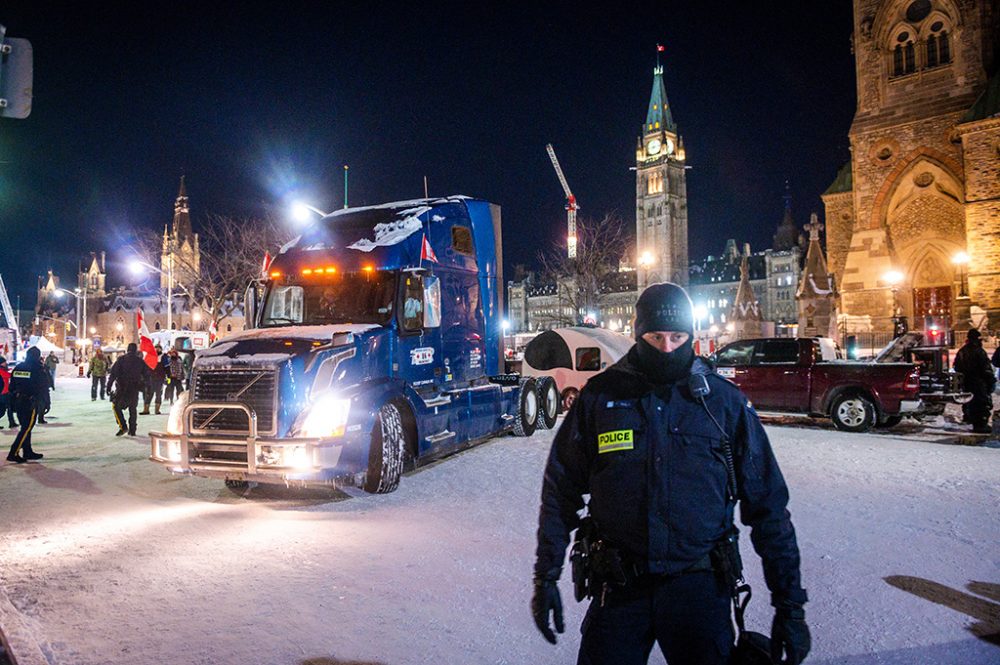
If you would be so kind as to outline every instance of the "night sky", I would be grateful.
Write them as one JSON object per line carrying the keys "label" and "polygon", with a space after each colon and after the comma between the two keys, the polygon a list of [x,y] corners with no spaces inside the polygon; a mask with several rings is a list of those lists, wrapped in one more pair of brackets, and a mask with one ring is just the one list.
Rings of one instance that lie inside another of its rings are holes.
{"label": "night sky", "polygon": [[109,284],[119,283],[122,249],[134,227],[160,228],[171,220],[180,174],[185,174],[195,228],[206,214],[247,215],[279,214],[296,195],[327,211],[343,206],[343,164],[350,165],[349,204],[358,205],[421,197],[426,174],[431,195],[467,194],[502,204],[506,266],[534,262],[538,250],[565,234],[564,196],[544,150],[552,142],[586,218],[617,212],[634,233],[634,152],[650,93],[657,42],[662,43],[668,97],[687,151],[690,258],[720,253],[728,236],[763,250],[781,219],[785,179],[790,179],[796,224],[822,208],[819,196],[849,157],[847,134],[855,106],[850,2],[619,2],[584,10],[584,3],[456,3],[306,2],[264,3],[76,3],[17,0],[0,5],[0,20],[10,36],[30,39],[35,54],[34,107],[28,120],[0,119],[0,273],[25,308],[33,305],[36,277],[51,267],[72,287],[78,260],[92,250],[108,252]]}

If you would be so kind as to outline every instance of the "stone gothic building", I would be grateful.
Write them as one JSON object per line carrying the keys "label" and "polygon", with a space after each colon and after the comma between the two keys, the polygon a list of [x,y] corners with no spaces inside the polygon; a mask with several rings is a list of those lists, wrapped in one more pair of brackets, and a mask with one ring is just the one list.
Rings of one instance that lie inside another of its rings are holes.
{"label": "stone gothic building", "polygon": [[853,48],[857,82],[857,109],[849,134],[852,156],[823,197],[826,210],[828,265],[835,277],[844,331],[892,331],[894,307],[916,328],[932,325],[962,328],[970,324],[1000,326],[1000,82],[998,76],[1000,13],[998,0],[854,0]]}

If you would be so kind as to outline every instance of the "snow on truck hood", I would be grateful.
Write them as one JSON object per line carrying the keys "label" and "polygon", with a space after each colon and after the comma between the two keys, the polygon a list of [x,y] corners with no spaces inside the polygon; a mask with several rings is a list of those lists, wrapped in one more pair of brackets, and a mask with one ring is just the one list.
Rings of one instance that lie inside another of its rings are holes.
{"label": "snow on truck hood", "polygon": [[228,366],[236,364],[241,366],[254,365],[274,365],[287,360],[315,346],[329,347],[352,344],[354,335],[362,336],[372,331],[384,329],[379,324],[334,324],[326,325],[292,326],[252,329],[217,342],[196,357],[196,367]]}

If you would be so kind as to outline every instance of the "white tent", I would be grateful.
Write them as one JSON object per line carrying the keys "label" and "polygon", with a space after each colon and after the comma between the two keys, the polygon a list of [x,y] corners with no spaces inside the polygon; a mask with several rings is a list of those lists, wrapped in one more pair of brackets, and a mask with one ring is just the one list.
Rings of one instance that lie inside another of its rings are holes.
{"label": "white tent", "polygon": [[63,354],[64,350],[53,343],[43,336],[30,336],[29,341],[28,348],[36,345],[39,349],[43,358],[51,351],[59,355]]}

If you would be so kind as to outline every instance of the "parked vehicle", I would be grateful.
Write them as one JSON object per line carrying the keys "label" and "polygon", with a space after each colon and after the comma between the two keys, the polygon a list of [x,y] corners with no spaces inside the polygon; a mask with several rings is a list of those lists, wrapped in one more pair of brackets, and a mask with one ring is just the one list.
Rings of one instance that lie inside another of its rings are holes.
{"label": "parked vehicle", "polygon": [[944,345],[944,337],[937,330],[928,335],[920,331],[910,331],[893,340],[876,355],[875,362],[881,363],[892,362],[913,362],[920,371],[920,398],[926,404],[925,412],[930,415],[938,415],[944,412],[945,404],[950,403],[963,404],[972,400],[972,394],[962,390],[962,374],[952,371],[950,349]]}
{"label": "parked vehicle", "polygon": [[568,410],[584,385],[590,378],[621,358],[633,344],[633,340],[625,335],[600,328],[587,326],[560,328],[543,332],[529,342],[525,348],[521,371],[525,376],[550,377],[554,380],[562,410]]}
{"label": "parked vehicle", "polygon": [[718,373],[740,387],[759,410],[793,412],[831,418],[838,430],[863,433],[873,427],[890,427],[898,424],[904,415],[922,414],[923,405],[919,398],[919,371],[913,363],[867,363],[830,359],[824,355],[824,346],[829,347],[821,338],[766,338],[743,340],[731,343],[720,349],[715,358]]}
{"label": "parked vehicle", "polygon": [[209,348],[209,333],[204,331],[178,330],[158,330],[150,333],[151,338],[155,344],[159,344],[165,351],[175,347],[178,351],[187,352],[201,351]]}
{"label": "parked vehicle", "polygon": [[390,492],[397,488],[402,471],[510,431],[525,437],[556,418],[551,410],[539,419],[538,380],[502,373],[502,296],[500,207],[478,200],[454,196],[341,210],[320,219],[279,252],[262,284],[249,287],[245,304],[248,330],[225,338],[197,356],[193,370],[193,389],[171,409],[166,432],[151,432],[152,459],[176,473],[222,478],[233,489],[254,482],[306,485],[358,485],[370,492]]}

